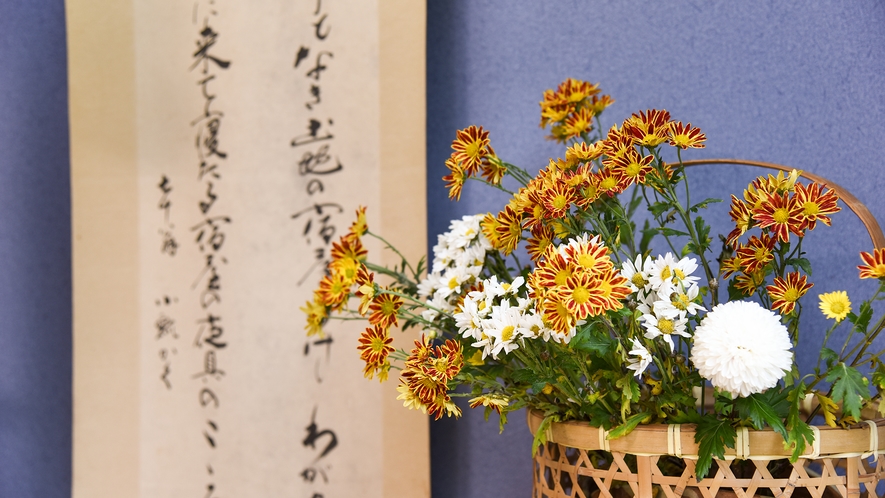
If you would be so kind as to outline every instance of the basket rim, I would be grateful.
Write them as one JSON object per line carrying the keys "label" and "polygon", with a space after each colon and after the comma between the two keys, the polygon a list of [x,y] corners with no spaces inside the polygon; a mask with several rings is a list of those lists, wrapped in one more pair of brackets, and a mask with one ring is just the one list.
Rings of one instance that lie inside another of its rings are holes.
{"label": "basket rim", "polygon": [[[571,420],[560,422],[552,422],[546,432],[546,441],[588,451],[600,450],[644,456],[669,455],[696,460],[699,447],[695,441],[695,424],[650,424],[637,426],[630,434],[617,439],[608,439],[608,430],[590,425],[588,421]],[[816,439],[799,458],[807,459],[855,457],[866,457],[885,453],[885,417],[862,421],[847,428],[824,426],[811,426]],[[790,458],[792,450],[784,448],[783,438],[771,429],[738,428],[738,437],[734,449],[726,447],[725,456],[727,460],[736,459],[768,460]],[[529,429],[535,435],[544,419],[543,413],[529,407],[526,411]]]}

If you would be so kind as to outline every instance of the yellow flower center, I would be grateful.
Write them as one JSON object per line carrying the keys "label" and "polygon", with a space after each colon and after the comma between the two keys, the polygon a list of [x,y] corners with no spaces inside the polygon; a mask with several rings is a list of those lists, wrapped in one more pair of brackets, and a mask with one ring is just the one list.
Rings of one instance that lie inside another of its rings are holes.
{"label": "yellow flower center", "polygon": [[458,287],[459,283],[458,285],[457,277],[452,277],[448,283],[448,289],[453,290]]}
{"label": "yellow flower center", "polygon": [[667,335],[671,335],[675,329],[674,325],[675,325],[673,321],[665,318],[659,318],[657,326],[658,330],[663,334]]}
{"label": "yellow flower center", "polygon": [[392,315],[395,311],[395,303],[390,300],[385,300],[380,307],[382,314],[387,315]]}
{"label": "yellow flower center", "polygon": [[672,275],[672,273],[669,266],[665,266],[661,272],[661,280],[665,280],[669,279]]}
{"label": "yellow flower center", "polygon": [[608,176],[601,181],[599,186],[600,190],[606,191],[614,189],[617,185],[617,181],[614,177]]}
{"label": "yellow flower center", "polygon": [[627,167],[625,171],[628,176],[633,177],[637,176],[641,169],[640,163],[634,161],[630,163]]}
{"label": "yellow flower center", "polygon": [[511,325],[505,326],[501,333],[502,342],[509,342],[512,340],[515,327]]}
{"label": "yellow flower center", "polygon": [[593,268],[596,264],[597,258],[591,254],[587,253],[583,253],[578,256],[577,261],[579,265],[585,269],[589,269]]}
{"label": "yellow flower center", "polygon": [[589,299],[590,293],[586,287],[581,286],[574,289],[572,293],[572,297],[573,301],[579,305],[586,303]]}
{"label": "yellow flower center", "polygon": [[571,276],[571,272],[569,268],[564,268],[558,272],[553,281],[558,285],[565,285],[567,279]]}
{"label": "yellow flower center", "polygon": [[685,279],[685,274],[681,269],[677,268],[676,267],[673,271],[673,280],[672,278],[673,283],[677,283]]}
{"label": "yellow flower center", "polygon": [[506,292],[510,290],[511,284],[507,283],[504,283],[500,286],[502,286],[502,289]]}
{"label": "yellow flower center", "polygon": [[631,281],[637,288],[641,288],[645,286],[648,282],[645,279],[642,274],[637,272],[633,276],[631,280]]}
{"label": "yellow flower center", "polygon": [[754,257],[755,259],[760,262],[766,261],[768,259],[768,255],[769,253],[767,249],[763,248],[758,248],[755,250]]}
{"label": "yellow flower center", "polygon": [[480,312],[481,311],[486,308],[486,302],[483,300],[478,303],[477,308]]}
{"label": "yellow flower center", "polygon": [[379,337],[373,337],[370,344],[370,348],[373,352],[378,353],[382,352],[384,348],[385,344],[383,338]]}
{"label": "yellow flower center", "polygon": [[807,217],[813,217],[819,214],[820,210],[819,206],[816,202],[808,201],[803,204],[804,215]]}
{"label": "yellow flower center", "polygon": [[773,213],[773,218],[776,223],[781,224],[786,223],[789,218],[789,213],[786,209],[782,208],[777,208]]}
{"label": "yellow flower center", "polygon": [[675,307],[680,310],[687,310],[690,300],[686,294],[682,293],[674,294],[674,296],[671,300],[671,304]]}
{"label": "yellow flower center", "polygon": [[794,302],[799,298],[799,294],[798,290],[794,288],[791,288],[786,290],[784,294],[784,300],[790,302]]}
{"label": "yellow flower center", "polygon": [[837,315],[841,314],[845,311],[845,307],[844,303],[840,302],[836,301],[838,302],[832,302],[830,305],[830,311],[832,314]]}
{"label": "yellow flower center", "polygon": [[690,142],[689,136],[685,134],[679,134],[671,137],[673,142],[677,147],[686,148]]}
{"label": "yellow flower center", "polygon": [[481,146],[481,142],[475,141],[470,143],[465,146],[465,154],[471,158],[475,158],[479,157],[480,153]]}
{"label": "yellow flower center", "polygon": [[553,200],[552,204],[555,209],[558,210],[564,209],[568,204],[568,200],[566,196],[559,194]]}

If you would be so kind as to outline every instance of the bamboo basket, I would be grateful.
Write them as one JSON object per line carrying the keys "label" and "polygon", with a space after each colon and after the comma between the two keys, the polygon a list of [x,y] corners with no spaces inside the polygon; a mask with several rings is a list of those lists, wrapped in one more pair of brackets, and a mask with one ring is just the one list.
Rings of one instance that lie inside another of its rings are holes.
{"label": "bamboo basket", "polygon": [[[812,427],[816,440],[794,464],[789,462],[790,451],[785,450],[781,436],[769,429],[760,431],[738,428],[735,449],[726,449],[726,460],[715,460],[707,477],[699,481],[694,474],[698,451],[693,424],[652,425],[640,426],[624,437],[609,441],[607,431],[579,421],[553,423],[546,432],[547,442],[540,447],[533,464],[533,498],[618,498],[632,496],[643,498],[698,498],[731,497],[750,498],[756,496],[834,498],[885,497],[885,419],[865,420],[851,428]],[[885,236],[875,219],[863,204],[843,188],[817,175],[803,173],[802,177],[828,185],[865,225],[875,248],[885,247]],[[687,166],[714,164],[750,165],[789,172],[792,168],[776,164],[739,160],[716,159],[683,162]],[[543,414],[530,410],[527,417],[530,430],[535,434],[543,420]]]}

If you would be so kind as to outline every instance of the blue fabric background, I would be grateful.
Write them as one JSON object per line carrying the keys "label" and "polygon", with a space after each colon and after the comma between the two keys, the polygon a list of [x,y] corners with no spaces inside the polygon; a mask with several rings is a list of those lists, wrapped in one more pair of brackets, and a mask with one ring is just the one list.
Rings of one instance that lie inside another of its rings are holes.
{"label": "blue fabric background", "polygon": [[[501,209],[506,198],[474,181],[466,186],[460,203],[449,202],[441,179],[455,130],[477,123],[490,131],[491,144],[502,159],[535,170],[546,165],[548,158],[563,156],[563,148],[543,139],[545,134],[538,126],[541,93],[569,76],[597,83],[617,101],[602,117],[606,128],[637,111],[651,108],[668,109],[675,119],[692,122],[708,135],[707,148],[687,154],[683,158],[742,158],[790,165],[822,175],[849,189],[881,220],[885,220],[881,152],[885,130],[885,28],[885,3],[870,0],[853,2],[699,1],[602,1],[512,2],[501,0],[432,0],[428,2],[428,189],[430,246],[453,217]],[[480,411],[466,410],[463,420],[444,420],[432,425],[433,492],[435,497],[530,497],[530,439],[522,413],[513,414],[504,434],[499,436],[496,422],[484,423]],[[797,353],[804,370],[816,360],[825,323],[816,309],[817,294],[846,288],[856,303],[874,286],[857,283],[858,251],[873,249],[861,225],[849,212],[834,216],[834,226],[818,228],[809,238],[815,269],[802,331],[806,341]],[[690,172],[694,198],[725,197],[733,191],[738,194],[761,169],[707,169]],[[718,204],[705,216],[727,233],[727,204]]]}
{"label": "blue fabric background", "polygon": [[[428,3],[428,149],[431,246],[453,217],[498,209],[505,200],[474,184],[467,186],[461,203],[450,203],[440,181],[455,129],[478,123],[491,130],[492,143],[501,157],[535,170],[563,152],[537,127],[540,94],[569,76],[597,82],[618,101],[603,117],[607,126],[642,108],[666,108],[678,119],[699,125],[708,135],[707,148],[690,157],[733,157],[783,163],[822,174],[849,189],[885,221],[881,156],[885,109],[881,78],[885,75],[885,4],[871,0],[851,2],[603,1],[514,2],[482,0],[433,0]],[[32,0],[28,2],[0,2],[0,497],[68,497],[71,474],[71,330],[70,215],[64,7],[62,0]],[[484,423],[480,413],[467,411],[463,421],[444,420],[432,425],[433,489],[435,498],[530,496],[530,436],[518,413],[499,437],[496,423]],[[844,288],[859,296],[871,286],[856,283],[857,251],[870,249],[859,223],[846,213],[834,217],[836,226],[816,231],[813,256],[825,260],[814,269],[815,294]],[[699,197],[738,190],[759,171],[707,170],[691,174]],[[823,320],[811,316],[802,333],[819,336]],[[797,353],[805,366],[816,353],[817,346],[811,341]],[[726,207],[708,216],[724,226]]]}
{"label": "blue fabric background", "polygon": [[70,496],[71,474],[71,355],[71,225],[65,23],[63,0],[0,1],[0,497],[29,497],[50,498]]}

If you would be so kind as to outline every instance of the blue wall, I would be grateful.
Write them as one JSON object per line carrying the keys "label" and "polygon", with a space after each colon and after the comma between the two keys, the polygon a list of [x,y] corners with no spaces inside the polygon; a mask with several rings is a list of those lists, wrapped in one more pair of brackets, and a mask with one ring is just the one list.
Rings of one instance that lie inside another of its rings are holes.
{"label": "blue wall", "polygon": [[63,0],[30,0],[26,2],[0,2],[0,497],[70,497],[71,471],[71,248],[69,156],[64,5]]}
{"label": "blue wall", "polygon": [[[749,2],[715,1],[576,1],[432,0],[428,2],[428,170],[430,245],[453,217],[500,209],[506,199],[477,183],[467,184],[460,203],[449,202],[441,178],[454,131],[476,123],[491,131],[491,143],[502,159],[536,170],[564,151],[544,138],[538,123],[538,102],[543,91],[570,77],[597,82],[617,101],[602,117],[606,127],[641,109],[666,108],[678,120],[693,122],[708,135],[707,147],[685,158],[739,158],[787,164],[823,175],[847,188],[865,203],[879,220],[885,221],[881,151],[885,129],[885,3],[879,1]],[[483,423],[481,412],[469,413],[461,421],[446,420],[432,425],[433,489],[434,497],[530,496],[530,438],[521,414],[514,414],[504,434],[499,437],[496,423]],[[861,226],[849,213],[839,213],[832,228],[823,227],[811,235],[812,257],[826,260],[816,266],[802,333],[813,338],[797,352],[803,365],[816,358],[823,322],[816,309],[817,294],[847,288],[855,301],[872,287],[857,283],[858,251],[873,249]],[[692,171],[697,198],[738,193],[759,169]],[[725,228],[727,204],[708,216]]]}

